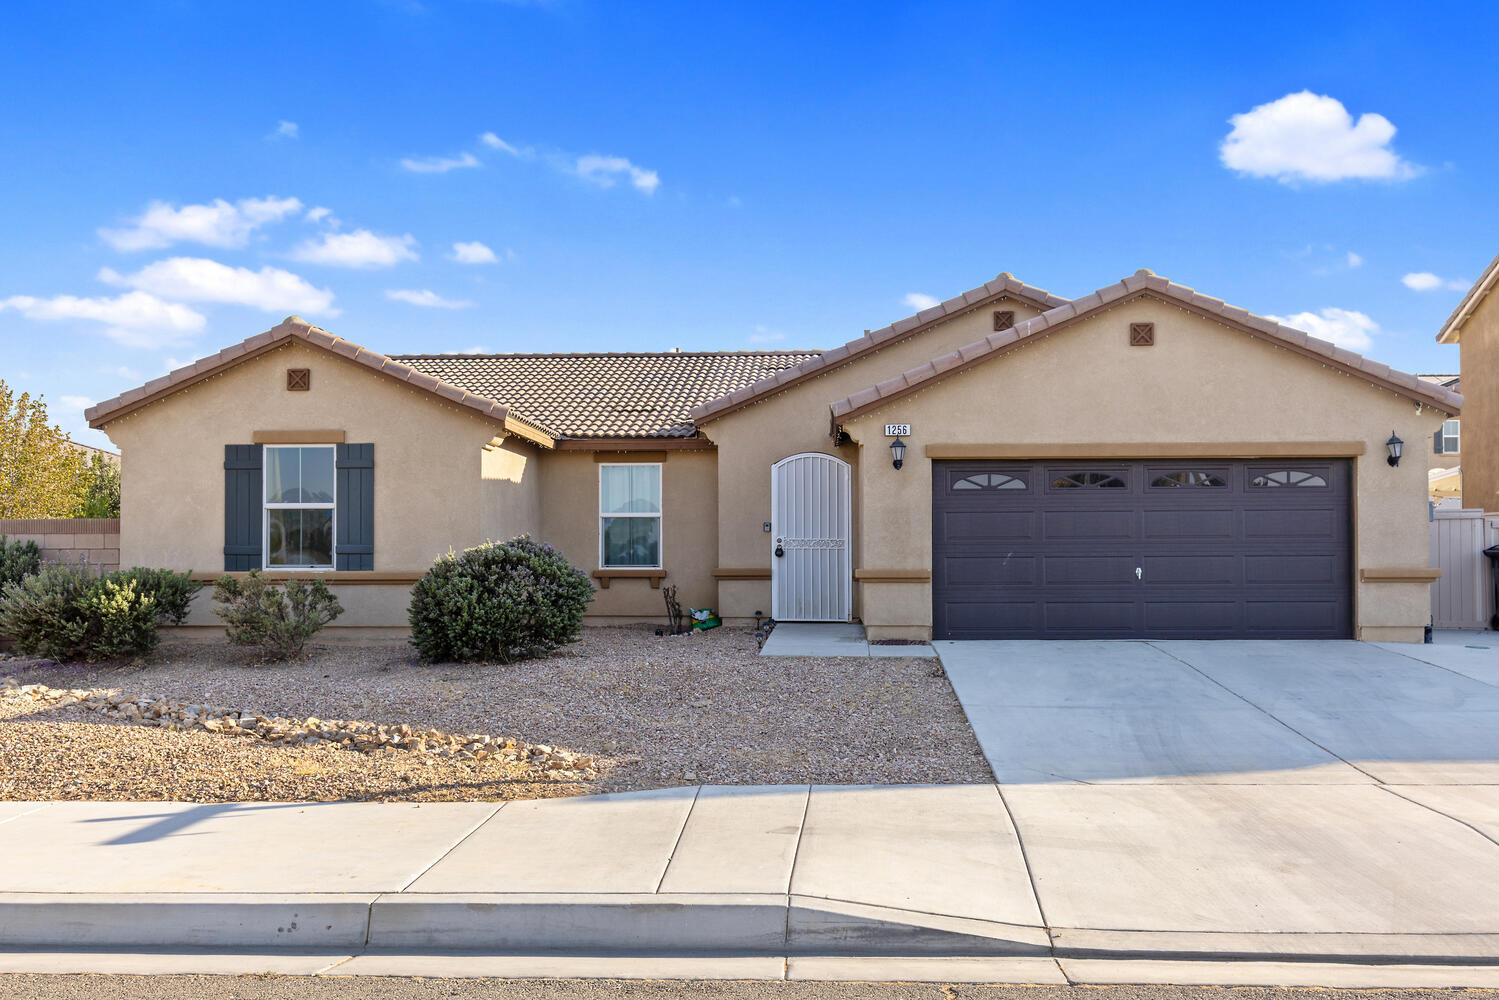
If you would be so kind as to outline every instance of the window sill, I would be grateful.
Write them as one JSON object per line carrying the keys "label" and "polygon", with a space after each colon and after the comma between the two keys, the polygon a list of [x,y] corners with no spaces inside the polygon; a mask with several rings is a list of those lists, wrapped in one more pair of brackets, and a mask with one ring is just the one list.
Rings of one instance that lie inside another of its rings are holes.
{"label": "window sill", "polygon": [[663,569],[621,569],[603,569],[595,570],[592,574],[593,578],[599,581],[599,589],[609,589],[612,579],[648,579],[652,589],[660,589],[661,581],[669,574]]}

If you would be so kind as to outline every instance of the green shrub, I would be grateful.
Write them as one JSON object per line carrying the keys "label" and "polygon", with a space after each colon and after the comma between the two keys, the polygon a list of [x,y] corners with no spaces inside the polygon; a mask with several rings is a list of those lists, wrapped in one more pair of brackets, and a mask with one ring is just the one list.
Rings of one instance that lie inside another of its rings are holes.
{"label": "green shrub", "polygon": [[169,570],[140,567],[132,567],[109,574],[104,578],[121,585],[132,584],[138,592],[154,598],[158,625],[181,625],[188,615],[193,597],[203,585],[191,580],[191,571],[183,573]]}
{"label": "green shrub", "polygon": [[251,570],[243,581],[226,575],[217,580],[214,592],[214,612],[225,622],[227,639],[235,645],[259,645],[270,659],[284,659],[299,654],[309,638],[344,612],[342,607],[322,580],[315,579],[310,586],[296,578],[289,580],[283,589],[275,587],[256,570]]}
{"label": "green shrub", "polygon": [[15,639],[17,650],[58,660],[97,660],[144,654],[154,649],[158,643],[156,598],[138,589],[133,582],[95,578],[84,564],[53,564],[0,591],[0,631]]}
{"label": "green shrub", "polygon": [[0,534],[0,590],[10,583],[18,583],[25,577],[33,575],[41,570],[41,550],[35,541],[9,541],[5,535]]}
{"label": "green shrub", "polygon": [[578,637],[584,612],[595,591],[584,571],[572,567],[558,550],[523,535],[504,543],[489,543],[439,558],[413,588],[409,616],[413,644],[425,662],[452,661],[510,662],[543,655]]}

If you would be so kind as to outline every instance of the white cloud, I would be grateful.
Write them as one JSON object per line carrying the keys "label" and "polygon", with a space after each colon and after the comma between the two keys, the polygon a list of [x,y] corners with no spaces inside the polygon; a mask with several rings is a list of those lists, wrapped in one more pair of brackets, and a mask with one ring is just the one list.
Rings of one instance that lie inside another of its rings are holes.
{"label": "white cloud", "polygon": [[529,148],[519,148],[505,141],[493,132],[486,132],[479,136],[479,141],[487,147],[505,152],[516,157],[530,156],[531,152]]}
{"label": "white cloud", "polygon": [[755,332],[748,337],[749,343],[763,344],[784,341],[786,336],[783,332],[772,330],[763,325],[755,325]]}
{"label": "white cloud", "polygon": [[299,125],[295,122],[284,120],[279,120],[275,134],[278,138],[299,139]]}
{"label": "white cloud", "polygon": [[476,345],[456,353],[467,355],[478,355],[491,353],[486,345]]}
{"label": "white cloud", "polygon": [[1364,259],[1360,254],[1350,251],[1346,255],[1346,264],[1349,269],[1355,269],[1364,265]]}
{"label": "white cloud", "polygon": [[318,223],[327,219],[330,225],[337,226],[337,220],[331,217],[332,210],[325,206],[318,206],[308,210],[303,217],[306,222]]}
{"label": "white cloud", "polygon": [[413,248],[416,241],[410,234],[399,236],[380,236],[364,228],[348,233],[324,233],[320,238],[305,240],[291,251],[291,257],[299,261],[338,267],[365,269],[391,267],[403,261],[416,261],[420,256]]}
{"label": "white cloud", "polygon": [[1396,130],[1394,125],[1380,114],[1365,113],[1355,122],[1340,100],[1302,90],[1229,118],[1232,130],[1219,146],[1222,165],[1253,177],[1273,177],[1288,185],[1300,181],[1329,182],[1347,179],[1405,180],[1417,175],[1422,169],[1400,158],[1389,146]]}
{"label": "white cloud", "polygon": [[646,194],[653,194],[660,182],[657,172],[636,166],[624,157],[588,154],[577,158],[575,168],[577,175],[587,181],[601,187],[613,187],[619,175],[627,175],[632,185],[638,190]]}
{"label": "white cloud", "polygon": [[905,295],[901,300],[902,304],[918,312],[936,306],[940,304],[940,300],[929,295],[913,292]]}
{"label": "white cloud", "polygon": [[81,412],[94,405],[96,401],[89,397],[73,395],[63,395],[58,398],[62,408],[70,411]]}
{"label": "white cloud", "polygon": [[476,168],[481,166],[481,161],[471,153],[465,152],[453,157],[432,157],[420,159],[405,158],[400,161],[400,165],[408,171],[418,173],[445,173],[455,169]]}
{"label": "white cloud", "polygon": [[153,348],[183,341],[185,335],[202,329],[206,321],[203,315],[184,305],[166,302],[146,292],[133,291],[114,298],[100,297],[90,298],[62,295],[46,299],[19,295],[0,300],[0,310],[14,309],[29,319],[40,321],[83,319],[106,324],[105,335],[127,346]]}
{"label": "white cloud", "polygon": [[232,267],[207,258],[176,257],[153,263],[131,275],[121,275],[108,268],[101,270],[99,279],[108,283],[125,286],[166,298],[190,301],[245,305],[271,312],[306,312],[338,315],[331,307],[335,295],[328,289],[318,289],[296,274],[269,266],[256,271],[243,267]]}
{"label": "white cloud", "polygon": [[278,221],[301,210],[302,204],[298,198],[246,198],[232,204],[219,198],[210,204],[190,204],[177,208],[165,202],[153,200],[129,228],[116,229],[100,228],[99,235],[115,249],[125,251],[162,248],[177,242],[194,242],[222,248],[243,247],[256,229]]}
{"label": "white cloud", "polygon": [[1303,312],[1286,317],[1272,316],[1268,318],[1343,348],[1356,351],[1366,350],[1372,345],[1371,335],[1378,332],[1380,326],[1367,315],[1361,312],[1336,308],[1323,308],[1319,313]]}
{"label": "white cloud", "polygon": [[404,302],[415,306],[446,309],[460,309],[472,307],[475,303],[465,300],[452,300],[446,299],[427,289],[416,290],[412,289],[392,289],[385,292],[385,297],[393,301]]}
{"label": "white cloud", "polygon": [[498,258],[492,249],[480,241],[455,242],[452,247],[451,259],[460,263],[471,264],[496,263]]}
{"label": "white cloud", "polygon": [[1444,279],[1431,272],[1416,272],[1404,275],[1401,280],[1407,288],[1417,291],[1430,291],[1443,289],[1447,290],[1464,291],[1470,286],[1470,282],[1458,279]]}

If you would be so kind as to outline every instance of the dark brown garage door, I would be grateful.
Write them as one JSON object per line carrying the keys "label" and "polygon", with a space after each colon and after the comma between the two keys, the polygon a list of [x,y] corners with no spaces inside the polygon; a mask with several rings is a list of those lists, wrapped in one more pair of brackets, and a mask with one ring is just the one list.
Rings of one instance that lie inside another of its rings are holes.
{"label": "dark brown garage door", "polygon": [[1346,461],[1262,461],[1118,462],[1058,461],[1017,463],[957,461],[934,463],[934,634],[936,638],[1346,638],[1351,636],[1350,468]]}

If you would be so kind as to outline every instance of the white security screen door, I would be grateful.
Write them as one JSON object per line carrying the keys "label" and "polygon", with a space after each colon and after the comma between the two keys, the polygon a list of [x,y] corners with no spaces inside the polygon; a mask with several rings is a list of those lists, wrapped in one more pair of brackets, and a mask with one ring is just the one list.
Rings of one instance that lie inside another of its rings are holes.
{"label": "white security screen door", "polygon": [[777,621],[849,621],[851,617],[851,478],[848,464],[833,456],[806,452],[783,459],[772,466],[772,614]]}

